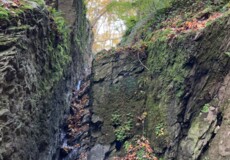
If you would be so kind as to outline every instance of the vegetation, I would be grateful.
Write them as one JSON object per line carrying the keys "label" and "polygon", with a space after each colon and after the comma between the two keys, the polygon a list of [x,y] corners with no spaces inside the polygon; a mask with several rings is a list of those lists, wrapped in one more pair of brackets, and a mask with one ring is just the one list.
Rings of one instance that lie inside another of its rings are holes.
{"label": "vegetation", "polygon": [[125,23],[128,28],[132,26],[133,26],[134,22],[135,22],[150,14],[158,9],[164,8],[169,6],[170,4],[170,0],[137,0],[133,1],[112,1],[107,7],[108,11],[113,13],[117,15],[120,19],[124,20]]}
{"label": "vegetation", "polygon": [[[144,23],[140,23],[138,16],[148,17],[148,15],[143,13],[143,14],[131,16],[125,16],[125,14],[131,14],[126,12],[130,7],[130,13],[135,12],[136,7],[130,3],[132,2],[114,2],[110,4],[111,12],[118,12],[119,17],[127,20],[125,25],[130,24],[129,31],[133,33],[128,36],[131,40],[130,44],[133,48],[141,44],[145,44],[147,47],[148,56],[147,63],[144,63],[148,68],[144,76],[141,77],[138,82],[140,86],[147,86],[149,92],[146,103],[148,115],[147,118],[147,125],[146,129],[147,135],[151,139],[151,143],[154,147],[162,149],[167,146],[167,138],[171,136],[168,134],[169,114],[174,106],[175,105],[180,105],[179,103],[185,94],[185,81],[191,66],[187,64],[192,56],[195,47],[195,45],[187,44],[198,39],[190,40],[195,37],[198,32],[205,31],[205,27],[212,27],[211,25],[223,16],[222,10],[224,4],[217,7],[211,3],[207,3],[200,1],[182,1],[169,7],[154,11],[155,13]],[[117,127],[115,132],[118,139],[126,140],[124,134],[125,130],[124,127]],[[119,126],[119,115],[112,118],[115,126]],[[207,113],[210,106],[205,105],[200,112]],[[143,149],[137,152],[139,156],[143,155]],[[225,55],[229,56],[228,52],[224,52]],[[171,104],[172,101],[176,104]],[[137,28],[139,24],[141,27]],[[138,24],[135,23],[139,20]],[[206,18],[205,15],[209,15]]]}
{"label": "vegetation", "polygon": [[124,147],[125,145],[126,156],[124,157],[122,157],[122,159],[127,160],[158,160],[154,154],[153,150],[150,145],[149,141],[143,136],[135,136],[132,141],[126,142],[125,141]]}
{"label": "vegetation", "polygon": [[226,55],[230,57],[230,52],[225,52]]}
{"label": "vegetation", "polygon": [[[0,5],[0,19],[8,19],[10,15],[15,16],[17,16],[24,12],[24,11],[30,9],[28,10],[32,9],[32,5],[31,2],[30,2],[23,0],[17,1],[19,0],[14,0],[10,1],[2,2]],[[32,2],[36,2],[39,6],[44,6],[45,4],[44,0],[32,0]],[[0,1],[1,3],[1,0]]]}
{"label": "vegetation", "polygon": [[71,61],[70,54],[69,45],[70,47],[69,35],[70,33],[68,28],[67,27],[65,20],[62,16],[61,12],[59,12],[52,8],[48,8],[51,14],[54,21],[53,28],[52,27],[53,32],[51,34],[51,41],[49,41],[48,52],[51,56],[51,64],[52,70],[49,69],[50,66],[46,65],[45,67],[47,72],[46,75],[46,79],[43,80],[41,84],[42,86],[42,91],[44,92],[50,89],[52,85],[49,84],[57,83],[63,75],[68,63]]}
{"label": "vegetation", "polygon": [[112,125],[116,127],[117,126],[118,126],[122,123],[121,119],[121,115],[117,113],[113,114],[112,115],[112,120],[111,118],[112,122]]}
{"label": "vegetation", "polygon": [[131,114],[127,114],[126,117],[127,120],[123,122],[122,119],[121,115],[120,115],[117,113],[113,114],[112,115],[112,123],[115,128],[114,132],[116,137],[116,140],[121,142],[128,138],[129,138],[130,134],[131,131],[133,127],[132,122],[132,116]]}
{"label": "vegetation", "polygon": [[128,121],[126,122],[120,126],[117,127],[114,132],[115,132],[116,138],[117,141],[121,141],[121,142],[125,140],[125,139],[129,137],[131,129],[132,129],[132,126],[131,121]]}
{"label": "vegetation", "polygon": [[170,0],[136,0],[132,1],[126,0],[102,0],[100,1],[96,0],[87,0],[88,12],[88,16],[91,22],[93,28],[95,41],[93,47],[94,52],[98,52],[103,49],[109,49],[113,47],[119,43],[125,30],[129,33],[139,20],[145,18],[145,17],[158,9],[164,8],[170,6]]}
{"label": "vegetation", "polygon": [[209,104],[205,104],[202,109],[201,112],[204,113],[208,113],[209,111],[210,105]]}
{"label": "vegetation", "polygon": [[157,124],[155,128],[155,132],[156,136],[162,136],[166,133],[164,133],[165,128],[164,130],[164,124],[162,123],[158,123],[160,124]]}
{"label": "vegetation", "polygon": [[[51,65],[47,63],[44,67],[45,69],[45,74],[44,78],[40,83],[42,92],[45,92],[50,89],[53,83],[57,83],[63,75],[63,71],[65,70],[66,66],[70,60],[69,43],[69,31],[65,22],[64,18],[63,18],[61,13],[52,8],[48,8],[51,14],[50,19],[54,21],[51,25],[52,32],[50,33],[50,37],[48,49],[48,53],[50,58]],[[31,4],[31,0],[30,2],[22,0],[18,1],[19,0],[15,0],[11,1],[7,1],[3,3],[0,7],[0,19],[7,19],[11,18],[16,17],[20,18],[20,14],[26,11],[27,10],[31,10],[33,5]],[[25,25],[20,26],[12,27],[10,29],[20,30],[29,28]],[[41,7],[45,4],[43,0],[33,0],[33,2],[35,2]]]}

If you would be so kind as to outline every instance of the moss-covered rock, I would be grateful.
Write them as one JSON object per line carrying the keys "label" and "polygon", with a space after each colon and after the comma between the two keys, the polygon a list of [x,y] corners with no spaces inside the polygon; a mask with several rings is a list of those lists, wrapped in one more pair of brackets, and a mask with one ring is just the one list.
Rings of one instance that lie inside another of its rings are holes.
{"label": "moss-covered rock", "polygon": [[[59,150],[62,139],[60,138],[61,132],[61,127],[64,122],[64,114],[69,112],[70,94],[72,87],[76,85],[76,81],[84,72],[84,70],[76,69],[76,64],[84,66],[84,63],[75,57],[83,57],[83,50],[79,51],[76,47],[81,48],[72,41],[75,38],[81,39],[81,36],[75,34],[76,30],[68,30],[68,25],[60,13],[54,10],[48,10],[43,1],[38,0],[34,1],[20,1],[20,6],[8,7],[7,12],[4,5],[0,7],[0,87],[0,160],[15,159],[15,160],[30,159],[42,160],[47,159],[59,159]],[[77,24],[82,22],[87,23],[86,18],[83,14],[81,20],[74,17]],[[81,6],[71,6],[75,10],[82,10]],[[85,48],[91,45],[87,42],[81,46]],[[90,56],[90,46],[86,55]],[[77,1],[81,3],[83,7],[83,1]]]}
{"label": "moss-covered rock", "polygon": [[124,49],[118,50],[110,56],[105,56],[100,59],[94,60],[93,77],[93,85],[92,89],[93,107],[92,105],[93,114],[102,118],[103,120],[102,126],[100,125],[94,124],[93,134],[95,135],[99,132],[98,136],[95,137],[97,143],[100,143],[105,145],[117,143],[117,147],[119,148],[119,144],[124,142],[125,140],[133,137],[134,133],[142,133],[143,128],[142,124],[138,124],[138,117],[142,115],[145,110],[145,99],[146,95],[139,83],[139,79],[145,69],[140,63],[139,60],[143,62],[146,58],[144,51],[140,49],[126,48]]}
{"label": "moss-covered rock", "polygon": [[[215,6],[212,4],[208,5],[209,9],[201,2],[184,1],[178,6],[174,6],[154,15],[154,19],[150,17],[145,23],[139,22],[123,45],[128,45],[130,49],[124,51],[128,56],[121,57],[118,53],[122,48],[102,53],[107,55],[101,57],[101,53],[96,59],[93,65],[93,85],[92,89],[93,101],[93,113],[103,118],[103,123],[98,126],[102,128],[111,128],[96,138],[98,143],[111,143],[116,140],[113,131],[118,132],[120,126],[125,126],[127,121],[124,117],[130,112],[134,117],[140,116],[143,112],[147,112],[147,117],[144,121],[144,132],[140,132],[141,128],[136,130],[132,130],[132,135],[139,134],[143,134],[148,137],[153,148],[156,154],[170,160],[175,159],[199,159],[213,139],[216,133],[217,128],[221,127],[221,119],[223,112],[219,104],[214,103],[218,91],[230,69],[229,56],[225,53],[230,51],[229,40],[229,11],[224,9],[223,13],[214,14],[211,12],[218,12],[223,9],[226,2],[221,3],[221,5]],[[144,51],[148,56],[146,61],[133,60],[133,49],[139,45],[144,45],[148,48]],[[205,25],[200,28],[185,28],[189,21],[199,23],[197,19],[207,14],[210,13],[210,20],[207,24],[209,18],[200,21],[205,21]],[[184,11],[189,11],[188,15],[174,27],[170,26],[177,20],[178,13]],[[138,68],[139,66],[143,67],[144,71],[134,74],[122,70],[132,68]],[[106,137],[108,134],[111,140],[100,141],[100,137]],[[138,99],[134,95],[138,89],[138,94],[145,93]],[[120,130],[119,138],[125,135],[121,127]],[[222,153],[228,154],[222,151],[228,147],[226,147],[220,146]],[[121,121],[116,122],[116,117],[120,117]],[[224,160],[223,155],[215,156]],[[214,153],[207,152],[209,158]],[[140,107],[129,107],[137,104]],[[126,138],[132,138],[131,135]],[[129,97],[129,92],[132,93]]]}

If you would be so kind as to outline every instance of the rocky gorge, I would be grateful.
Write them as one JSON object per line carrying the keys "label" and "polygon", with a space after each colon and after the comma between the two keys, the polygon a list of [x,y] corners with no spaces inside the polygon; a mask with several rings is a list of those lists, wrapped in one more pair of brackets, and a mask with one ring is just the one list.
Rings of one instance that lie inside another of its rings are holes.
{"label": "rocky gorge", "polygon": [[[1,4],[0,13],[0,128],[0,160],[110,160],[149,160],[230,160],[230,32],[230,3],[224,0],[209,2],[208,0],[202,1],[174,1],[170,7],[160,9],[140,20],[125,34],[119,46],[108,51],[104,50],[93,56],[91,49],[93,38],[90,24],[86,18],[86,8],[83,0],[50,1],[29,1],[24,0],[17,2],[9,2],[6,9]],[[57,12],[55,8],[63,13]]]}

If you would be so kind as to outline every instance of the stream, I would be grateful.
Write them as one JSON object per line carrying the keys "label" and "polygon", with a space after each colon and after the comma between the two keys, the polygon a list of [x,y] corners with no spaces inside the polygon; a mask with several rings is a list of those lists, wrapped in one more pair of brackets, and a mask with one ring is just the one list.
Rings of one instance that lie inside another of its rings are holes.
{"label": "stream", "polygon": [[88,80],[79,80],[72,92],[72,96],[70,110],[70,114],[66,120],[61,135],[61,141],[62,143],[60,153],[60,160],[77,160],[75,159],[87,160],[87,155],[89,150],[90,142],[89,126],[91,119],[91,115],[89,107],[89,97],[88,93],[90,85],[90,81]]}

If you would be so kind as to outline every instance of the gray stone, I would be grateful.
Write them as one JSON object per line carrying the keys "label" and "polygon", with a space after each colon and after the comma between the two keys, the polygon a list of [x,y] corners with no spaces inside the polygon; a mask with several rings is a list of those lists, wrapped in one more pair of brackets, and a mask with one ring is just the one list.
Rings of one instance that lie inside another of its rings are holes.
{"label": "gray stone", "polygon": [[82,125],[83,125],[90,122],[91,118],[91,115],[90,114],[86,114],[86,116],[85,114],[82,120]]}
{"label": "gray stone", "polygon": [[91,134],[91,135],[93,138],[97,138],[101,136],[103,134],[99,131],[93,131]]}
{"label": "gray stone", "polygon": [[3,120],[1,121],[7,122],[8,118],[8,116],[10,113],[11,112],[7,109],[3,109],[1,110],[0,111],[0,121]]}
{"label": "gray stone", "polygon": [[110,147],[110,146],[107,145],[105,146],[98,144],[94,146],[90,151],[88,155],[88,160],[104,160],[105,158],[106,153],[109,151]]}
{"label": "gray stone", "polygon": [[98,116],[94,114],[92,116],[92,121],[94,124],[99,123],[103,123],[103,119]]}

